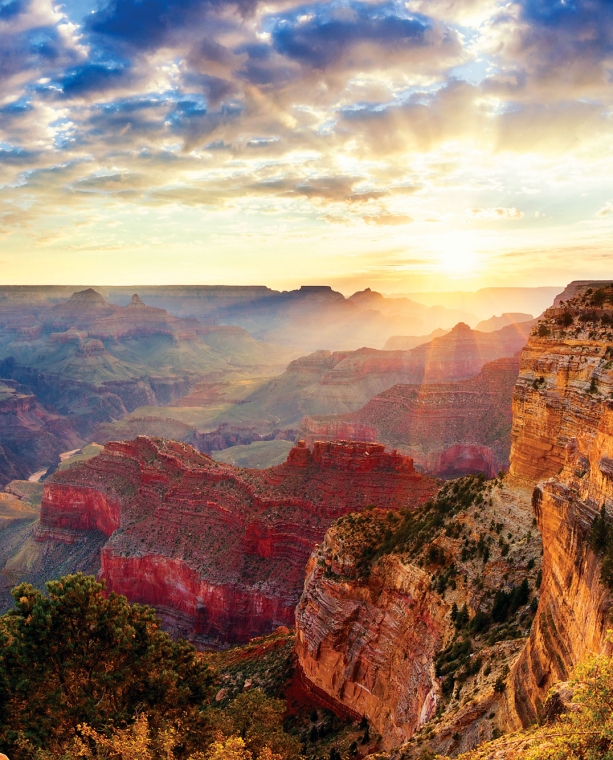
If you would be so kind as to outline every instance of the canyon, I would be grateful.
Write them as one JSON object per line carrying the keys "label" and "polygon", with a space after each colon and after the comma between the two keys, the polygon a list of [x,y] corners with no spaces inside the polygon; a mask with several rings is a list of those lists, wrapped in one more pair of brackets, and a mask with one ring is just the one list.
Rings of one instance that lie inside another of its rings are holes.
{"label": "canyon", "polygon": [[306,562],[312,550],[334,520],[345,513],[378,504],[392,510],[417,507],[437,491],[437,482],[415,472],[410,458],[386,450],[381,444],[320,443],[311,450],[301,442],[291,450],[285,463],[266,470],[243,470],[210,459],[184,443],[140,437],[131,442],[109,442],[99,456],[56,473],[45,481],[40,520],[34,535],[44,554],[63,543],[74,551],[83,539],[94,534],[104,539],[92,547],[99,553],[100,573],[108,588],[136,601],[155,605],[167,627],[205,647],[229,645],[273,630],[276,626],[293,624],[295,607],[302,589]]}
{"label": "canyon", "polygon": [[[541,718],[550,689],[564,683],[584,656],[611,651],[606,636],[613,600],[602,574],[603,550],[592,542],[597,517],[611,527],[613,513],[613,285],[579,281],[568,286],[541,318],[482,333],[462,324],[409,350],[318,351],[293,361],[282,374],[226,405],[231,417],[184,443],[144,434],[127,441],[108,440],[101,454],[56,473],[45,481],[40,517],[11,498],[4,499],[0,558],[2,593],[10,581],[30,579],[38,584],[70,568],[97,572],[111,590],[156,607],[166,628],[206,649],[225,648],[295,623],[296,674],[292,688],[316,704],[352,721],[367,720],[381,758],[412,760],[433,752],[452,757]],[[243,469],[211,458],[196,449],[285,437],[292,425],[302,426],[285,462],[263,470]],[[34,399],[24,402],[29,390],[16,378],[4,382],[8,431],[11,413],[20,428],[43,426],[71,448],[80,433]],[[177,401],[217,404],[219,375],[185,385]],[[364,308],[381,300],[368,291],[352,299]],[[131,437],[139,432],[137,420],[126,419]],[[443,483],[415,468],[456,480]],[[7,448],[7,479],[12,455]]]}
{"label": "canyon", "polygon": [[467,324],[460,323],[447,333],[415,348],[405,351],[383,351],[367,348],[343,352],[318,351],[290,363],[284,373],[268,382],[244,400],[244,405],[227,413],[228,421],[273,419],[280,426],[297,426],[307,416],[354,412],[380,393],[399,384],[426,385],[464,380],[477,376],[486,363],[502,358],[512,358],[524,345],[534,323],[527,322],[508,326],[498,331],[483,333],[472,330]]}
{"label": "canyon", "polygon": [[[19,398],[2,401],[3,451],[0,455],[0,476],[6,482],[54,464],[59,452],[75,448],[92,439],[100,425],[122,419],[137,408],[165,406],[187,396],[206,379],[219,382],[228,376],[256,377],[261,373],[273,375],[283,370],[292,355],[285,349],[255,340],[239,326],[204,325],[194,318],[176,317],[164,310],[146,305],[136,293],[125,307],[109,303],[94,289],[73,292],[69,299],[32,300],[32,293],[23,298],[0,299],[0,378],[5,387],[19,388]],[[18,441],[29,441],[28,445],[18,445]]]}
{"label": "canyon", "polygon": [[48,467],[55,464],[61,452],[79,447],[83,441],[68,420],[61,415],[52,413],[40,404],[34,395],[29,392],[15,381],[5,380],[0,383],[0,485],[4,485],[13,480],[25,479],[38,467]]}
{"label": "canyon", "polygon": [[[417,334],[427,333],[439,327],[449,328],[461,320],[474,323],[479,320],[467,309],[448,309],[443,304],[427,305],[405,298],[387,298],[368,289],[347,297],[327,286],[305,286],[289,291],[276,291],[266,287],[248,286],[139,286],[137,290],[144,301],[179,318],[194,319],[205,325],[236,327],[247,331],[258,340],[282,345],[303,354],[320,348],[334,350],[340,348],[356,349],[363,345],[382,346],[389,336],[408,329]],[[22,287],[0,287],[0,324],[4,319],[16,324],[24,315],[39,320],[72,293],[67,287]],[[129,305],[135,289],[122,287],[96,287],[96,291],[111,305],[123,307]]]}
{"label": "canyon", "polygon": [[488,477],[494,477],[502,470],[508,469],[511,440],[512,395],[519,370],[519,359],[514,357],[486,363],[475,377],[453,383],[436,383],[415,385],[399,384],[375,396],[363,407],[350,414],[304,417],[298,435],[311,445],[317,440],[375,440],[411,456],[416,466],[430,474],[446,478],[481,472]]}
{"label": "canyon", "polygon": [[[510,473],[469,505],[453,497],[438,508],[444,489],[436,496],[434,520],[429,504],[399,525],[382,513],[367,526],[359,518],[344,517],[332,526],[309,560],[305,587],[297,612],[296,646],[302,678],[331,703],[367,719],[381,736],[382,749],[399,748],[386,757],[419,758],[423,752],[455,756],[503,733],[528,726],[540,717],[550,689],[564,682],[585,655],[611,652],[607,634],[612,603],[611,591],[601,576],[602,555],[589,538],[597,517],[611,523],[613,500],[613,284],[584,282],[571,284],[535,326],[521,355],[519,374],[514,390]],[[503,747],[495,757],[515,757]],[[457,626],[460,609],[466,609],[462,625]],[[364,543],[372,545],[364,556]]]}

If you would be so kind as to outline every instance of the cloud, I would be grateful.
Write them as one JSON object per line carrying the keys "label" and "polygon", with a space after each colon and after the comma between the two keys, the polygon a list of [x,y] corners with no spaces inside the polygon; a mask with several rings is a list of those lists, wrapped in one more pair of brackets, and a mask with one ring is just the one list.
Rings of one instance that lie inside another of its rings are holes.
{"label": "cloud", "polygon": [[362,220],[368,224],[372,224],[380,226],[393,226],[409,224],[414,221],[412,217],[406,215],[386,213],[375,215],[362,216]]}
{"label": "cloud", "polygon": [[[388,55],[401,55],[430,46],[433,24],[425,17],[404,17],[397,15],[396,6],[387,3],[371,4],[354,2],[343,7],[333,4],[300,7],[287,16],[277,19],[271,33],[273,46],[277,52],[316,70],[324,70],[351,56],[345,64],[357,69],[363,66],[367,57],[376,58],[378,63]],[[437,46],[448,47],[457,52],[457,38],[450,29],[443,30]],[[375,46],[379,48],[377,56],[374,51]]]}
{"label": "cloud", "polygon": [[[529,0],[371,0],[271,0],[104,0],[82,21],[48,0],[8,0],[0,5],[0,208],[4,229],[52,225],[65,213],[92,214],[124,208],[217,209],[253,225],[255,209],[274,204],[281,224],[347,223],[364,238],[407,236],[402,226],[417,220],[439,220],[439,226],[460,227],[463,221],[514,221],[524,215],[515,208],[521,188],[539,186],[539,207],[550,209],[579,193],[613,170],[610,141],[613,107],[613,6],[604,0],[543,1]],[[421,235],[420,221],[411,225],[410,234]],[[464,214],[466,197],[476,206]],[[597,215],[612,214],[607,203]],[[329,236],[336,230],[320,224]]]}
{"label": "cloud", "polygon": [[613,201],[607,201],[599,210],[597,213],[597,216],[603,218],[613,215]]}
{"label": "cloud", "polygon": [[470,220],[481,221],[492,221],[507,220],[516,221],[524,217],[524,213],[513,207],[509,208],[499,207],[494,208],[475,208],[467,209],[465,213],[465,218],[468,222]]}

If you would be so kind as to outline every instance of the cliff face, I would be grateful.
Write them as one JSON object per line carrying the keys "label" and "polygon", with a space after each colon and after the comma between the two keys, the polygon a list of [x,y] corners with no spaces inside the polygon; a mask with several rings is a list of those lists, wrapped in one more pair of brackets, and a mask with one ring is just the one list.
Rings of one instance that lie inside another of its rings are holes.
{"label": "cliff face", "polygon": [[[342,713],[367,717],[386,749],[401,744],[435,720],[438,728],[436,751],[464,751],[507,725],[504,695],[494,687],[498,678],[503,680],[520,653],[533,608],[529,602],[539,565],[540,540],[531,530],[530,490],[516,484],[498,488],[472,477],[446,484],[434,501],[415,514],[399,517],[377,509],[341,518],[328,530],[324,542],[314,550],[308,565],[304,590],[296,612],[296,650],[303,681]],[[528,589],[520,600],[517,591],[525,577]],[[503,610],[502,606],[516,594],[518,601]]]}
{"label": "cliff face", "polygon": [[[500,607],[509,592],[505,561],[517,571],[522,560],[507,554],[494,562],[487,553],[480,578],[473,586],[471,572],[466,572],[466,599],[472,623],[460,643],[472,642],[472,658],[489,658],[492,638],[513,649],[492,693],[480,673],[466,703],[447,703],[402,752],[413,759],[424,749],[453,755],[477,745],[493,734],[484,717],[493,718],[501,732],[535,721],[551,686],[567,679],[573,667],[589,653],[600,653],[611,647],[605,639],[612,605],[611,593],[601,578],[602,556],[592,551],[590,537],[595,518],[603,508],[610,524],[613,506],[613,284],[573,283],[534,329],[521,357],[519,376],[513,394],[511,471],[500,494],[481,508],[481,518],[495,526],[510,518],[501,532],[513,547],[512,527],[523,524],[526,531],[533,513],[543,540],[542,581],[537,596],[533,579],[526,584],[534,592],[530,606],[536,613],[527,640],[504,629],[485,638],[474,634],[488,615],[491,621],[500,620]],[[389,748],[407,738],[422,721],[419,708],[428,705],[428,695],[399,719],[403,684],[392,685],[397,669],[414,668],[403,677],[421,695],[429,682],[420,666],[429,660],[423,648],[432,647],[438,672],[431,682],[436,700],[436,687],[445,692],[447,663],[455,651],[449,647],[451,624],[425,628],[417,644],[409,639],[406,647],[395,636],[402,626],[382,637],[382,621],[395,617],[397,604],[402,610],[399,620],[409,619],[426,606],[432,616],[441,570],[433,572],[427,563],[439,555],[442,538],[427,532],[420,521],[414,540],[429,552],[433,544],[438,548],[422,562],[394,549],[397,564],[408,564],[415,576],[405,601],[388,602],[401,574],[388,575],[392,557],[376,560],[368,581],[349,570],[352,542],[335,540],[341,521],[332,528],[323,546],[313,555],[297,619],[298,658],[307,678],[344,706],[369,717]],[[457,578],[463,577],[465,549],[459,557],[446,542],[444,564],[448,572],[451,551]],[[420,594],[417,569],[429,569],[430,591]],[[538,566],[538,557],[533,556],[516,580]],[[443,528],[446,538],[459,534],[453,524]],[[528,634],[529,618],[521,616],[521,633]],[[456,674],[452,687],[454,698],[463,673]],[[417,672],[424,677],[421,692],[414,679]],[[512,490],[526,494],[523,499],[510,498]],[[404,527],[402,535],[411,534],[411,525]],[[440,596],[449,604],[448,590]],[[371,672],[376,662],[377,678]]]}
{"label": "cliff face", "polygon": [[440,691],[434,671],[434,656],[449,634],[449,606],[430,586],[430,575],[423,569],[404,563],[396,556],[387,557],[378,564],[365,584],[347,583],[337,562],[343,562],[344,549],[335,530],[331,529],[326,536],[325,546],[313,554],[307,567],[303,596],[297,611],[297,636],[296,647],[303,674],[309,683],[357,716],[365,715],[383,736],[385,743],[392,746],[407,738],[434,713]]}
{"label": "cliff face", "polygon": [[362,408],[351,414],[322,417],[308,417],[303,420],[300,435],[311,445],[317,440],[333,440],[337,438],[352,440],[376,440],[409,454],[420,467],[432,474],[445,477],[456,477],[466,474],[481,472],[492,478],[501,470],[508,469],[512,415],[511,405],[513,389],[519,370],[519,359],[509,358],[487,363],[476,377],[461,382],[412,385],[400,384],[374,397]]}
{"label": "cliff face", "polygon": [[611,596],[600,580],[600,560],[589,547],[587,539],[594,519],[603,505],[610,516],[613,510],[613,405],[610,399],[613,388],[613,289],[608,287],[599,291],[598,284],[581,283],[571,286],[565,299],[563,294],[556,306],[546,311],[538,332],[532,336],[522,355],[520,374],[514,396],[512,472],[529,480],[543,479],[535,489],[533,503],[544,545],[542,592],[538,611],[528,644],[513,674],[515,708],[523,724],[535,718],[550,686],[557,681],[566,679],[571,669],[588,653],[603,652],[607,646],[605,639]]}
{"label": "cliff face", "polygon": [[100,456],[53,475],[45,484],[37,540],[78,542],[83,532],[98,531],[109,537],[101,553],[101,574],[111,590],[126,594],[130,600],[157,605],[171,629],[207,644],[238,642],[292,622],[303,583],[304,567],[315,543],[320,540],[333,520],[347,512],[382,503],[392,509],[422,504],[436,489],[436,483],[416,473],[409,458],[384,451],[381,445],[323,444],[312,452],[303,445],[293,448],[286,463],[266,470],[243,470],[211,460],[185,444],[142,437],[127,443],[108,443]]}

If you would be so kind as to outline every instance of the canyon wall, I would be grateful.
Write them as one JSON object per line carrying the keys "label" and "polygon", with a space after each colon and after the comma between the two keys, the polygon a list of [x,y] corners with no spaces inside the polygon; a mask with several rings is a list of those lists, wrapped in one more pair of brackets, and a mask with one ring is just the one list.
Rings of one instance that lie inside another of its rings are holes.
{"label": "canyon wall", "polygon": [[30,393],[16,382],[9,379],[0,380],[0,439],[2,443],[0,454],[0,485],[5,485],[13,479],[25,479],[37,469],[47,467],[56,463],[61,452],[79,447],[83,442],[69,420],[62,416],[49,411]]}
{"label": "canyon wall", "polygon": [[[419,747],[454,755],[489,738],[480,706],[487,704],[500,732],[527,725],[537,719],[550,687],[568,678],[574,666],[588,654],[610,650],[606,635],[612,605],[611,592],[601,578],[601,553],[593,551],[590,537],[595,518],[603,508],[610,524],[613,512],[613,285],[574,282],[535,326],[522,353],[513,399],[511,467],[502,491],[485,503],[478,518],[497,528],[510,517],[497,544],[504,547],[503,535],[513,544],[512,525],[522,525],[528,538],[533,513],[543,540],[542,582],[529,582],[534,594],[530,607],[536,612],[527,640],[518,633],[496,646],[514,646],[515,654],[500,675],[494,697],[483,681],[477,684],[468,702],[446,706],[421,733],[408,756],[419,757]],[[338,523],[329,532],[325,543],[313,554],[297,618],[297,652],[305,677],[343,706],[368,717],[389,748],[411,736],[427,712],[430,696],[446,682],[427,674],[427,666],[452,638],[450,623],[436,602],[437,573],[430,570],[431,585],[420,584],[420,571],[429,565],[402,553],[376,561],[367,581],[344,568],[351,548],[335,539]],[[476,587],[471,585],[468,571],[467,603],[469,618],[481,614],[497,619],[496,602],[483,603],[475,589],[490,585],[497,598],[508,585],[508,575],[500,572],[510,553],[493,561],[488,551]],[[402,640],[406,620],[424,628],[418,642]],[[472,656],[487,657],[489,638],[476,637]],[[401,577],[412,578],[404,598],[390,602]],[[415,539],[426,553],[433,544],[432,535],[420,528]],[[350,424],[374,425],[374,414],[350,417]],[[453,553],[453,567],[459,571],[468,552],[465,540],[462,556]],[[406,691],[421,697],[403,713],[400,704],[411,697]],[[429,612],[430,625],[413,617],[425,609]],[[510,560],[515,572],[526,559],[525,555]],[[458,535],[453,523],[445,528],[445,537]],[[535,556],[522,572],[539,565]],[[447,604],[452,599],[447,592],[440,595]],[[445,565],[448,569],[450,558],[445,550]],[[496,636],[509,636],[503,629]]]}
{"label": "canyon wall", "polygon": [[418,385],[399,384],[375,396],[362,408],[350,414],[307,417],[303,419],[299,434],[310,446],[317,440],[376,440],[410,455],[421,469],[431,474],[448,478],[480,472],[491,478],[508,468],[512,417],[511,405],[513,389],[519,370],[519,358],[502,358],[486,364],[474,378],[453,383],[437,383]]}
{"label": "canyon wall", "polygon": [[600,579],[600,558],[591,550],[588,540],[592,522],[603,506],[610,518],[613,514],[613,363],[613,288],[600,289],[597,283],[574,284],[544,316],[522,355],[520,374],[514,396],[512,472],[528,481],[541,480],[534,491],[533,504],[544,546],[543,579],[539,608],[528,644],[513,673],[513,710],[524,725],[536,718],[549,689],[556,681],[565,680],[575,665],[587,654],[607,651],[606,632],[611,604],[611,594]]}
{"label": "canyon wall", "polygon": [[409,738],[417,728],[434,714],[440,690],[434,671],[434,656],[449,636],[449,604],[431,588],[429,573],[392,555],[380,562],[365,583],[355,583],[355,574],[342,565],[349,558],[336,529],[330,528],[323,545],[314,552],[307,566],[304,592],[297,610],[297,633],[296,646],[302,674],[306,681],[354,715],[367,717],[382,735],[386,745],[391,746]]}
{"label": "canyon wall", "polygon": [[415,472],[410,458],[387,451],[380,444],[324,443],[312,452],[301,443],[292,449],[285,463],[267,470],[244,470],[216,462],[186,444],[140,436],[132,442],[109,442],[99,456],[55,474],[46,481],[37,540],[76,543],[87,532],[97,531],[108,537],[101,554],[101,574],[110,589],[127,595],[130,600],[156,605],[169,628],[207,647],[243,641],[294,621],[294,610],[303,586],[304,568],[315,543],[321,540],[330,524],[341,515],[375,504],[394,510],[420,505],[438,489],[434,481]]}
{"label": "canyon wall", "polygon": [[[296,611],[296,650],[301,681],[316,699],[325,694],[323,703],[342,714],[366,717],[386,749],[399,746],[427,725],[439,729],[434,750],[443,754],[467,750],[506,726],[506,701],[497,681],[504,680],[519,656],[532,612],[528,593],[511,615],[491,617],[492,601],[501,592],[512,594],[525,578],[533,590],[540,563],[540,537],[531,531],[530,489],[519,483],[499,486],[471,477],[446,484],[432,503],[415,516],[399,518],[380,509],[340,518],[328,531],[322,544],[316,547],[309,561],[303,594]],[[457,617],[461,608],[465,617],[462,623]]]}

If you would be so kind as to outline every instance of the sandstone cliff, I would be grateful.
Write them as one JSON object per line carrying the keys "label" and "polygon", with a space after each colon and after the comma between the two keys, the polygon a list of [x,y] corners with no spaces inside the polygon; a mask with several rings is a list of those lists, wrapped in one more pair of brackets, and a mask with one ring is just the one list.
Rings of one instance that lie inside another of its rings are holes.
{"label": "sandstone cliff", "polygon": [[108,537],[101,553],[101,574],[111,589],[127,595],[130,600],[156,605],[169,628],[209,645],[242,641],[294,621],[294,608],[302,590],[305,565],[315,543],[320,540],[333,520],[346,513],[375,503],[394,509],[418,506],[436,491],[436,482],[415,472],[409,458],[385,451],[380,444],[323,443],[311,451],[303,445],[293,448],[285,464],[266,470],[243,470],[215,461],[182,443],[141,437],[132,442],[108,443],[100,456],[53,475],[45,484],[37,541],[74,544],[93,531]]}
{"label": "sandstone cliff", "polygon": [[[507,517],[526,528],[533,513],[543,540],[542,583],[529,604],[536,614],[527,641],[507,636],[498,646],[515,647],[491,691],[479,672],[469,702],[449,704],[429,721],[393,757],[418,758],[424,749],[454,756],[500,733],[532,723],[540,714],[550,686],[566,680],[574,666],[588,654],[607,651],[606,630],[610,623],[611,598],[613,473],[613,287],[609,283],[573,283],[535,327],[521,357],[520,372],[513,396],[511,471],[499,496],[524,493],[523,499],[488,502],[480,512],[495,524]],[[379,665],[386,642],[377,638],[383,626],[368,624],[368,632],[351,639],[351,631],[371,620],[383,621],[395,613],[386,601],[395,584],[389,579],[375,587],[376,594],[362,581],[339,576],[335,568],[345,566],[350,549],[339,547],[333,556],[325,543],[311,563],[297,624],[299,655],[307,676],[341,703],[355,706],[369,716],[389,747],[412,733],[414,724],[405,719],[405,737],[397,730],[402,687],[391,680],[402,645],[388,634],[387,668]],[[451,655],[443,626],[428,635],[441,638],[433,644],[439,679],[431,682],[445,691],[446,662]],[[494,619],[499,616],[500,587],[490,607],[482,600],[480,609],[468,595],[469,617],[478,622],[482,609]],[[405,678],[415,685],[425,639],[422,635],[418,646],[411,642],[405,651],[414,669]],[[474,657],[489,657],[488,642],[472,635],[455,639],[463,647],[469,639]],[[375,642],[366,662],[377,662],[377,677],[359,661],[365,642]],[[471,572],[467,573],[468,587],[487,589],[490,560],[484,564],[484,575],[471,587]],[[427,600],[430,613],[436,608],[415,582],[411,599]],[[415,540],[432,546],[432,536],[420,529]],[[536,554],[524,567],[527,576],[540,565]],[[343,616],[349,601],[360,600],[352,617]],[[301,630],[313,631],[314,644],[301,642]],[[419,601],[402,613],[403,620],[421,607]],[[355,681],[372,695],[367,701]],[[333,547],[335,526],[327,535]],[[419,722],[418,711],[411,711],[412,720]],[[431,572],[432,587],[437,585],[437,575]],[[376,615],[365,609],[373,601]],[[390,559],[380,566],[383,576]],[[454,535],[454,528],[446,527],[445,534]],[[525,618],[521,633],[530,625]],[[395,736],[384,736],[387,727]],[[509,579],[506,572],[497,581]]]}
{"label": "sandstone cliff", "polygon": [[512,414],[511,404],[513,388],[519,372],[519,359],[509,358],[487,363],[476,377],[455,383],[414,385],[399,384],[371,399],[365,406],[351,414],[329,416],[307,417],[303,420],[299,434],[311,446],[315,440],[376,440],[410,455],[418,466],[428,473],[446,478],[481,472],[490,478],[508,468]]}
{"label": "sandstone cliff", "polygon": [[379,510],[344,517],[335,523],[309,561],[304,591],[296,613],[296,651],[304,681],[312,686],[314,698],[321,694],[348,714],[366,717],[386,748],[404,743],[420,729],[420,735],[437,730],[435,749],[447,752],[465,750],[492,736],[506,726],[506,708],[503,691],[499,686],[520,653],[534,609],[540,542],[532,523],[529,488],[470,477],[447,484],[434,500],[413,515],[400,516]]}
{"label": "sandstone cliff", "polygon": [[611,597],[600,578],[600,559],[588,546],[588,535],[596,515],[603,506],[609,516],[613,511],[613,403],[609,400],[613,391],[613,288],[587,283],[573,283],[553,307],[547,311],[522,354],[520,376],[514,395],[512,472],[529,480],[543,479],[535,489],[533,503],[544,545],[542,596],[528,646],[513,673],[514,695],[513,705],[523,725],[536,718],[551,684],[566,679],[570,671],[586,654],[604,651]]}

